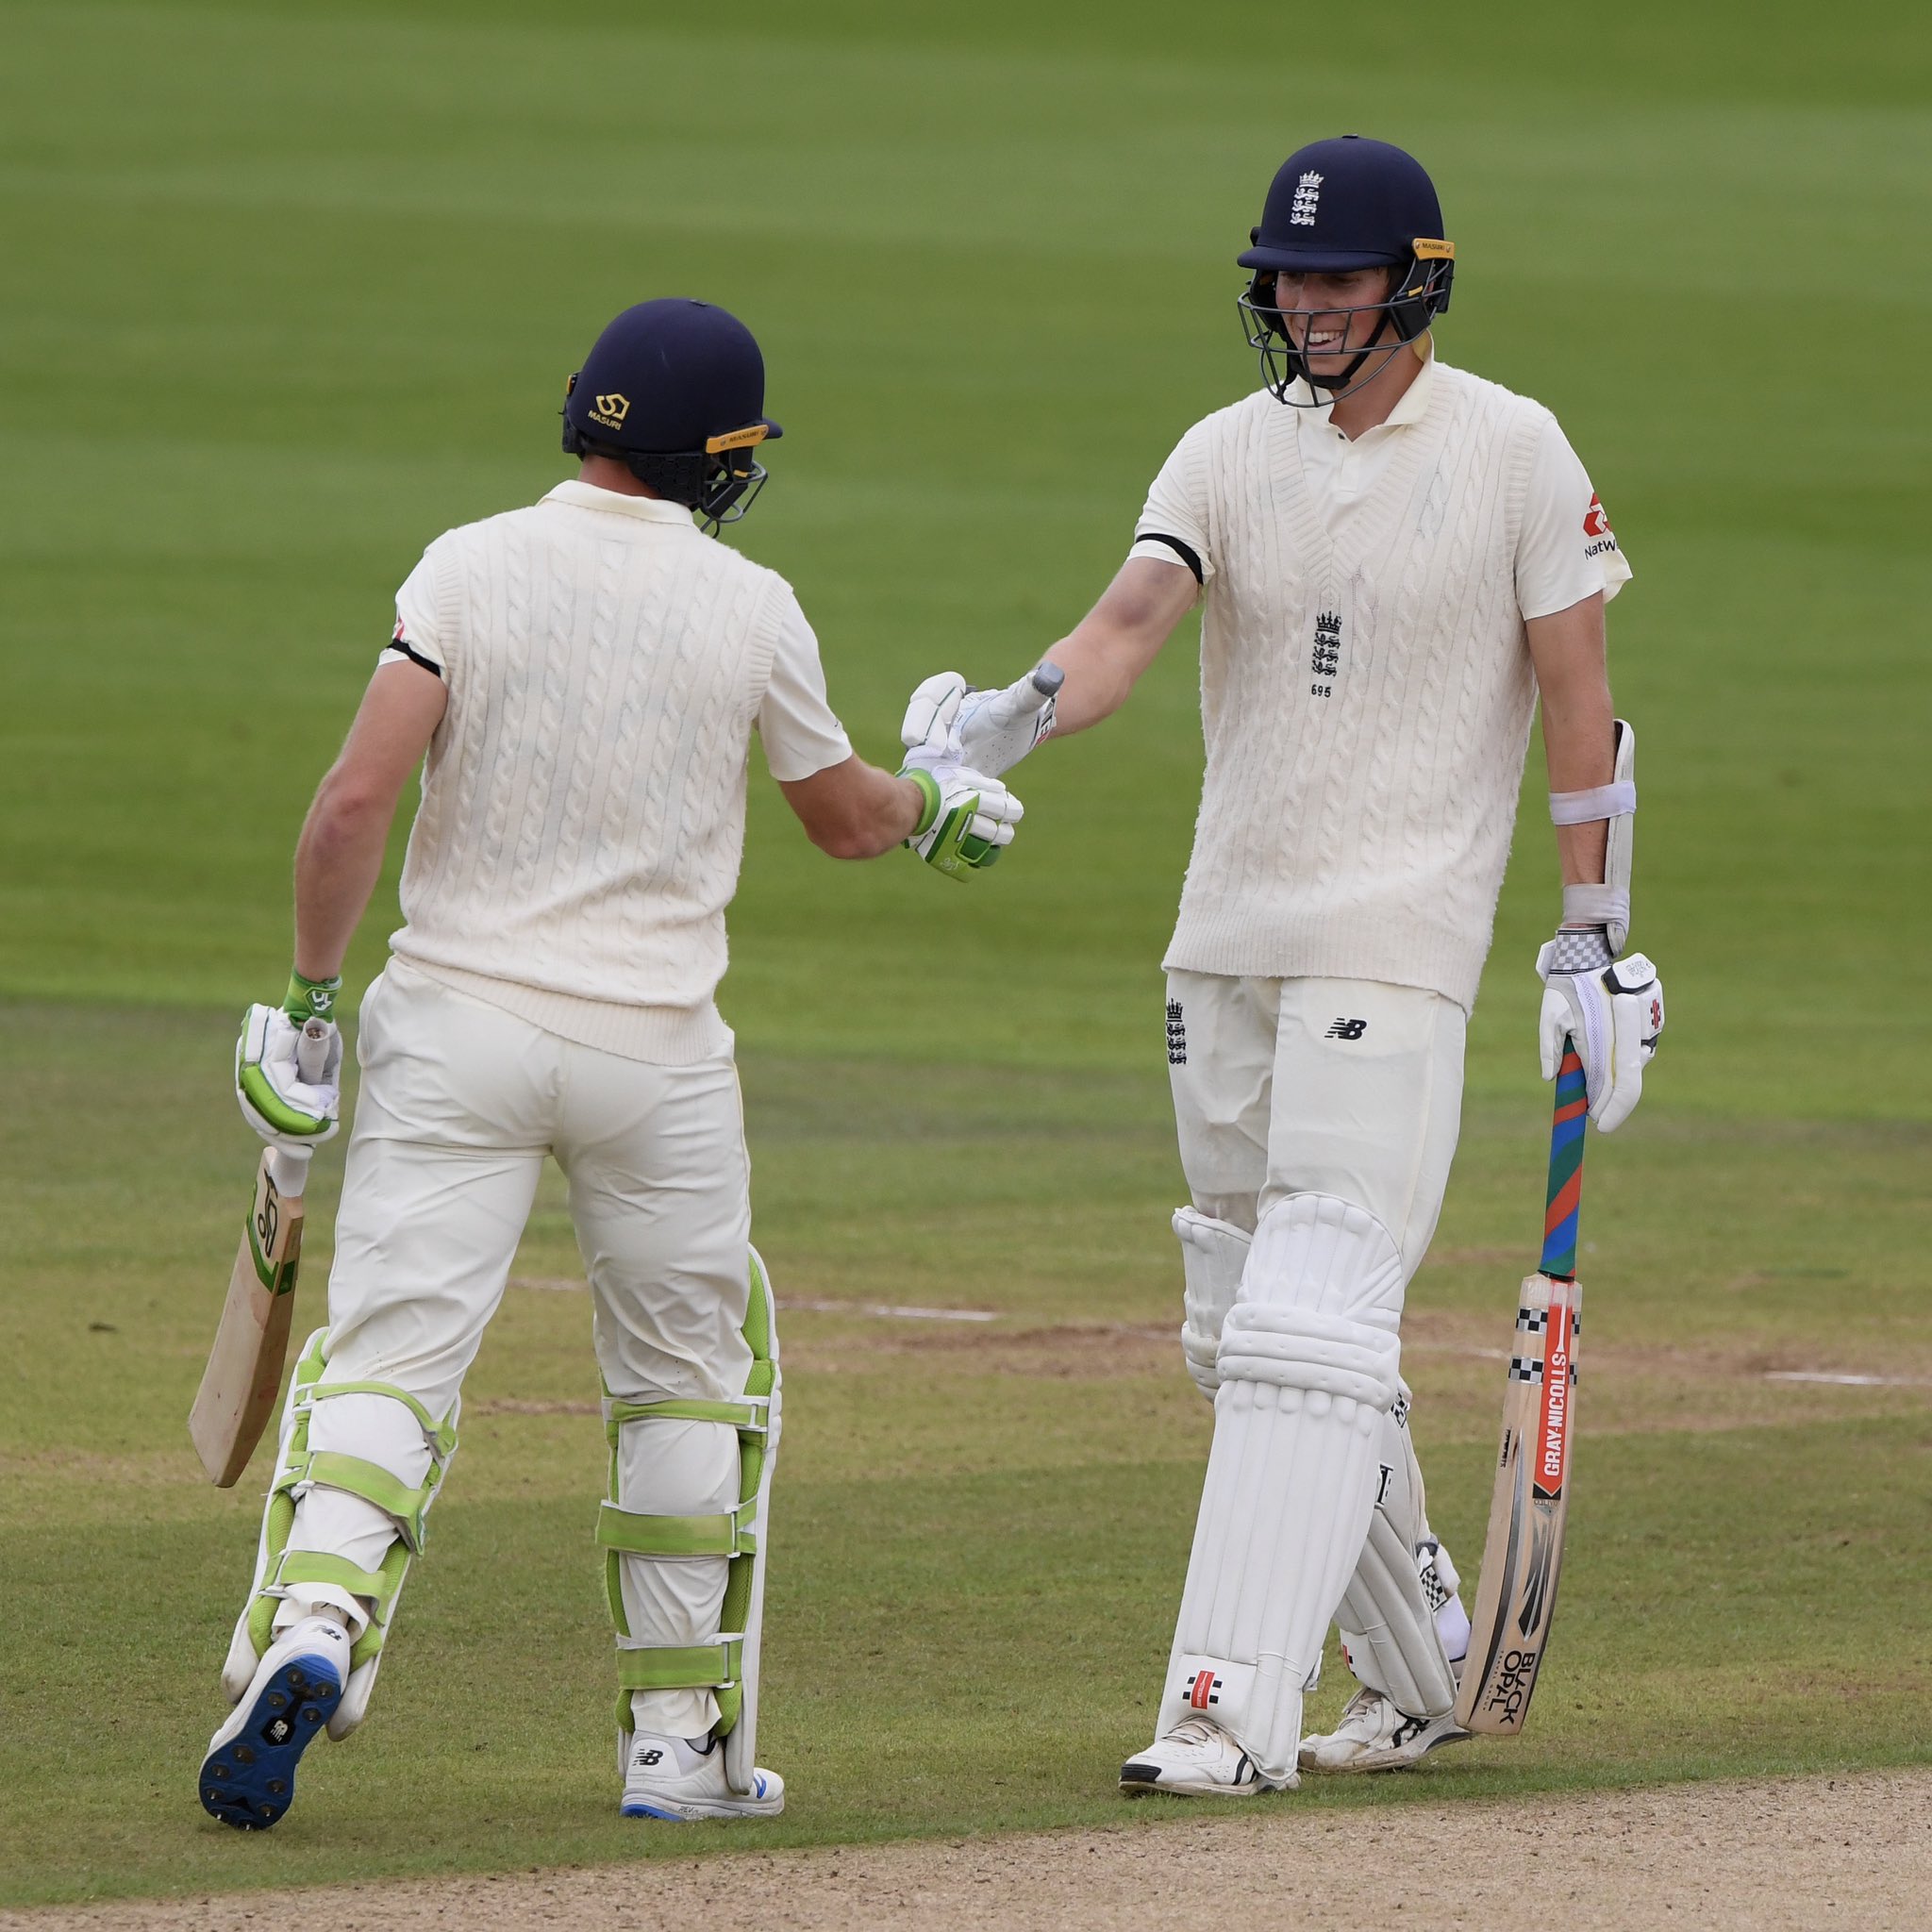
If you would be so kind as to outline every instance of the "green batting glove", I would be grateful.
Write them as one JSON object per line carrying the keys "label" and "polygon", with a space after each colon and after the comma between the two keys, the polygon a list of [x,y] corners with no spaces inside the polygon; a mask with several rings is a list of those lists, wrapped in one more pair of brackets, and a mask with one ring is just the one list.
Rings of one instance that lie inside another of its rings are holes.
{"label": "green batting glove", "polygon": [[995,864],[1002,848],[1010,841],[1024,808],[1001,782],[948,761],[930,769],[922,764],[909,764],[897,774],[913,782],[922,793],[924,808],[906,842],[924,861],[946,876],[963,882],[971,874]]}

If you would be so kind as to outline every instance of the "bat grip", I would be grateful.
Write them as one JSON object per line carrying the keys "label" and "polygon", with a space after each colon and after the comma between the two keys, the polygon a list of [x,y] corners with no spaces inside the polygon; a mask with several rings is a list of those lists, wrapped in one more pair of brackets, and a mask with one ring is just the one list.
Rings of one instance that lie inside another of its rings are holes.
{"label": "bat grip", "polygon": [[314,1084],[320,1081],[325,1072],[333,1029],[325,1023],[311,1019],[304,1023],[296,1041],[296,1060],[298,1073],[304,1083]]}
{"label": "bat grip", "polygon": [[286,1200],[298,1200],[304,1192],[312,1157],[312,1149],[270,1147],[267,1157],[271,1179],[277,1192]]}
{"label": "bat grip", "polygon": [[1566,1036],[1555,1089],[1544,1236],[1539,1272],[1556,1279],[1573,1280],[1576,1271],[1584,1141],[1589,1105],[1584,1067],[1572,1038]]}

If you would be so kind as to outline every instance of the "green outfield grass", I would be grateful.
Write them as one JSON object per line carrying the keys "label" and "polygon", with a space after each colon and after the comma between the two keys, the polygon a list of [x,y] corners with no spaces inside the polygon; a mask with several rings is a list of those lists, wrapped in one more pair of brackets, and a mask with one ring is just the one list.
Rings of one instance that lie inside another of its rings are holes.
{"label": "green outfield grass", "polygon": [[[262,1840],[207,1821],[192,1783],[254,1537],[255,1499],[202,1483],[182,1426],[225,1274],[253,1153],[225,1091],[234,1016],[286,968],[288,850],[422,546],[447,525],[536,497],[555,480],[561,380],[612,309],[655,292],[711,294],[757,327],[786,437],[742,546],[796,583],[859,748],[885,758],[908,686],[936,667],[1004,681],[1074,619],[1120,559],[1144,485],[1182,428],[1251,385],[1229,265],[1280,156],[1304,138],[1357,126],[1421,151],[1441,183],[1460,273],[1442,353],[1551,403],[1587,460],[1639,574],[1610,617],[1616,692],[1643,743],[1636,938],[1665,968],[1672,1030],[1641,1114],[1590,1155],[1583,1439],[1557,1656],[1526,1739],[1445,1757],[1412,1779],[1309,1789],[1291,1808],[1925,1759],[1932,1655],[1919,1610],[1932,1463],[1925,1200],[1929,1127],[1926,441],[1932,66],[1918,10],[1693,9],[1382,8],[1322,33],[1222,0],[1083,9],[747,4],[660,27],[628,6],[325,5],[4,7],[0,83],[0,1903],[689,1851],[727,1840],[621,1826],[606,1728],[610,1662],[591,1528],[603,1474],[582,1293],[515,1286],[473,1376],[462,1446],[366,1730],[305,1760],[301,1803]],[[902,858],[842,869],[812,853],[758,776],[724,1003],[741,1042],[760,1239],[784,1299],[791,1403],[776,1507],[765,1755],[792,1783],[785,1819],[729,1837],[758,1846],[1176,1814],[1112,1798],[1113,1767],[1145,1735],[1185,1557],[1208,1415],[1180,1371],[1158,961],[1187,852],[1200,751],[1185,633],[1118,721],[1023,768],[1024,839],[997,873],[958,892]],[[1546,1096],[1534,1078],[1532,954],[1555,906],[1536,761],[1473,1033],[1465,1136],[1437,1251],[1411,1289],[1407,1361],[1438,1526],[1474,1567],[1515,1276],[1533,1260]],[[560,1193],[545,1190],[518,1279],[574,1277]],[[339,1153],[319,1159],[306,1308],[317,1316]],[[392,920],[392,876],[350,965],[366,984]],[[873,1302],[987,1310],[976,1324],[870,1318]],[[1889,1376],[1874,1388],[1775,1378],[1818,1371]]]}

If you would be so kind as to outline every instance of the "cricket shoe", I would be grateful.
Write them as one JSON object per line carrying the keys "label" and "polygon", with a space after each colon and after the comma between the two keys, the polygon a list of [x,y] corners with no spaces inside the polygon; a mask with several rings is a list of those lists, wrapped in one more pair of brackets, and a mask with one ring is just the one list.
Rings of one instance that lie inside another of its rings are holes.
{"label": "cricket shoe", "polygon": [[734,1791],[727,1783],[723,1747],[715,1737],[698,1744],[678,1738],[641,1731],[620,1735],[621,1762],[626,1778],[621,1807],[622,1815],[673,1821],[691,1821],[777,1816],[784,1807],[784,1784],[780,1775],[759,1767],[753,1771],[751,1792]]}
{"label": "cricket shoe", "polygon": [[295,1767],[305,1749],[322,1730],[339,1700],[349,1671],[350,1642],[346,1629],[330,1618],[306,1617],[287,1629],[264,1654],[233,1713],[212,1738],[199,1775],[199,1794],[205,1809],[221,1822],[242,1830],[266,1829],[275,1824],[292,1802]]}
{"label": "cricket shoe", "polygon": [[1299,1780],[1294,1773],[1279,1783],[1263,1776],[1239,1742],[1214,1724],[1203,1718],[1190,1716],[1122,1766],[1119,1788],[1130,1796],[1157,1792],[1213,1796],[1246,1796],[1275,1789],[1292,1789]]}
{"label": "cricket shoe", "polygon": [[1434,1719],[1404,1714],[1387,1695],[1364,1686],[1350,1700],[1335,1731],[1303,1738],[1297,1755],[1302,1769],[1324,1773],[1351,1773],[1398,1770],[1418,1763],[1429,1752],[1441,1746],[1467,1740],[1471,1734],[1457,1724],[1452,1712]]}

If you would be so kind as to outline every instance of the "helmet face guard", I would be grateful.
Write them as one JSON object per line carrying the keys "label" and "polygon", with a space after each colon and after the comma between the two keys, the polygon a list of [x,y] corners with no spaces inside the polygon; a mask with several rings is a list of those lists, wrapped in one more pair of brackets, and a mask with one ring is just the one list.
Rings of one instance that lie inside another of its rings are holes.
{"label": "helmet face guard", "polygon": [[774,425],[762,421],[724,434],[708,438],[702,451],[653,452],[633,450],[586,438],[568,414],[568,403],[578,378],[574,375],[567,385],[562,446],[566,453],[579,458],[594,455],[621,462],[656,495],[692,509],[708,535],[745,517],[770,474],[751,452],[774,432]]}
{"label": "helmet face guard", "polygon": [[566,384],[561,447],[573,457],[593,456],[623,463],[653,494],[689,508],[709,534],[744,517],[768,477],[755,449],[783,432],[763,411],[765,365],[756,341],[741,321],[717,306],[684,298],[660,298],[625,309],[599,336],[583,366]]}
{"label": "helmet face guard", "polygon": [[[1362,388],[1381,373],[1397,350],[1420,338],[1448,307],[1454,268],[1454,246],[1444,240],[1418,236],[1406,258],[1389,260],[1392,285],[1383,301],[1351,307],[1284,310],[1276,305],[1276,276],[1296,272],[1297,264],[1256,267],[1248,288],[1237,300],[1244,337],[1258,353],[1264,386],[1281,402],[1296,408],[1324,407]],[[1327,376],[1314,373],[1305,353],[1295,348],[1285,317],[1290,314],[1316,319],[1340,319],[1345,342],[1358,315],[1376,318],[1368,340],[1341,372]],[[1307,387],[1306,398],[1289,393],[1298,380]],[[1303,273],[1321,273],[1323,268],[1311,262]],[[1356,261],[1351,267],[1376,265]]]}

